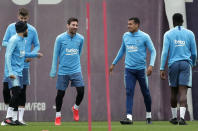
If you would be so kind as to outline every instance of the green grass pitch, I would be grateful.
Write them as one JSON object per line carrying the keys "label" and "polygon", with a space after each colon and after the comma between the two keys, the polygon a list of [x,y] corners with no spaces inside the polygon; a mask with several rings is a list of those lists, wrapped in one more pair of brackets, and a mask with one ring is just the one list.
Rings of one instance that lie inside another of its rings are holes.
{"label": "green grass pitch", "polygon": [[[168,121],[152,121],[154,122],[150,125],[146,125],[145,122],[146,121],[135,121],[133,125],[122,125],[118,122],[112,122],[111,125],[111,130],[114,131],[198,131],[198,121],[187,121],[188,125],[185,126],[175,125],[170,124]],[[54,123],[52,122],[28,122],[28,126],[0,126],[0,131],[88,131],[88,122],[62,122],[62,125],[60,126],[54,126]],[[108,131],[108,123],[106,122],[92,122],[92,131]]]}

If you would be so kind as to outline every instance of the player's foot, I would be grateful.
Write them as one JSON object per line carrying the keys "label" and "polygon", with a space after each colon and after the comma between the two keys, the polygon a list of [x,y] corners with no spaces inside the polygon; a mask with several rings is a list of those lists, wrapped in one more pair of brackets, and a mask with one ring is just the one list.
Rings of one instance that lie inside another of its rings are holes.
{"label": "player's foot", "polygon": [[170,123],[176,125],[178,124],[178,122],[177,118],[173,118],[169,120]]}
{"label": "player's foot", "polygon": [[25,126],[29,125],[27,123],[23,121],[18,121],[21,123]]}
{"label": "player's foot", "polygon": [[73,113],[73,117],[75,121],[79,121],[79,112],[76,108],[75,110],[73,105],[72,109]]}
{"label": "player's foot", "polygon": [[6,124],[3,120],[1,123],[1,126],[5,126],[9,124]]}
{"label": "player's foot", "polygon": [[61,125],[61,117],[56,117],[55,122],[56,127],[57,126]]}
{"label": "player's foot", "polygon": [[146,124],[152,124],[151,118],[147,118],[146,120]]}
{"label": "player's foot", "polygon": [[11,116],[10,118],[6,118],[4,121],[4,123],[8,124],[9,125],[16,125],[16,123],[12,120]]}
{"label": "player's foot", "polygon": [[127,118],[124,118],[124,119],[119,122],[123,125],[132,124],[133,124],[133,121]]}
{"label": "player's foot", "polygon": [[20,126],[24,126],[24,124],[17,120],[15,121],[14,121],[16,125]]}
{"label": "player's foot", "polygon": [[187,125],[187,124],[183,118],[180,118],[179,123],[178,121],[179,125]]}

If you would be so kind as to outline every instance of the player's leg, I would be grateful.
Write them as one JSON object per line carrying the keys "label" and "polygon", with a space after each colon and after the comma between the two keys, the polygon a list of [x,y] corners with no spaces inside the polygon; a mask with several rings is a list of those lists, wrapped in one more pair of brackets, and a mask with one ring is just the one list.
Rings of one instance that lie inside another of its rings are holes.
{"label": "player's leg", "polygon": [[73,117],[75,121],[79,121],[79,107],[83,99],[84,95],[84,84],[83,77],[81,72],[77,73],[70,75],[71,85],[72,87],[76,87],[77,94],[75,103],[73,107],[72,108],[73,113]]}
{"label": "player's leg", "polygon": [[18,111],[19,115],[18,113],[19,117],[19,121],[22,123],[26,124],[23,119],[24,115],[25,108],[26,98],[26,89],[29,84],[30,86],[30,75],[29,68],[24,68],[22,72],[23,76],[23,89],[22,87],[20,95],[19,98],[20,96],[19,101],[19,106],[18,110],[19,112]]}
{"label": "player's leg", "polygon": [[177,62],[173,63],[169,68],[168,71],[169,85],[171,89],[171,96],[170,100],[171,106],[172,117],[169,122],[175,125],[178,124],[177,115],[177,105],[178,99],[177,101],[178,95],[178,86],[179,70],[179,62]]}
{"label": "player's leg", "polygon": [[132,121],[132,117],[133,103],[133,99],[134,93],[136,82],[136,70],[129,69],[125,68],[124,77],[125,86],[126,90],[126,118],[125,118],[119,122],[122,124],[130,124],[134,123]]}
{"label": "player's leg", "polygon": [[187,91],[188,87],[192,87],[192,69],[190,64],[186,61],[181,61],[180,64],[180,68],[179,83],[179,94],[180,98],[179,96],[180,108],[180,117],[179,124],[182,125],[186,125],[187,123],[185,121],[185,115],[187,103]]}
{"label": "player's leg", "polygon": [[149,88],[148,81],[148,77],[147,77],[145,69],[141,70],[138,70],[137,77],[138,83],[139,81],[140,88],[144,98],[144,102],[146,107],[146,120],[147,124],[151,124],[152,123],[151,120],[152,116],[151,115],[151,106],[152,102],[150,93]]}
{"label": "player's leg", "polygon": [[17,119],[18,111],[19,101],[19,97],[21,89],[21,87],[20,87],[22,84],[22,77],[16,76],[16,78],[14,79],[9,78],[9,83],[10,89],[12,93],[12,95],[10,101],[9,106],[12,110],[12,112],[10,116],[6,118],[4,122],[11,125],[21,125],[20,121],[19,123]]}
{"label": "player's leg", "polygon": [[65,93],[66,88],[68,87],[69,81],[69,77],[65,75],[58,75],[57,81],[56,85],[57,93],[55,101],[56,105],[56,114],[55,125],[61,125],[61,111],[63,100]]}

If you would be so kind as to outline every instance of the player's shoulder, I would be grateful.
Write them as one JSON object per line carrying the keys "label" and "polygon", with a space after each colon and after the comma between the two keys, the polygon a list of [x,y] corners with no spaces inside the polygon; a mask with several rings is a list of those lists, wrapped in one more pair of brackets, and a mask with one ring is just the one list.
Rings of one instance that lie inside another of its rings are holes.
{"label": "player's shoulder", "polygon": [[77,38],[83,40],[84,40],[84,36],[78,33],[76,33]]}
{"label": "player's shoulder", "polygon": [[19,40],[19,37],[18,39],[17,34],[13,35],[9,40],[9,43],[12,43]]}
{"label": "player's shoulder", "polygon": [[37,31],[35,27],[33,25],[29,24],[27,24],[28,28],[28,31],[36,32]]}
{"label": "player's shoulder", "polygon": [[56,37],[56,40],[61,40],[65,38],[66,34],[66,32],[64,32],[60,34]]}
{"label": "player's shoulder", "polygon": [[15,30],[15,23],[16,25],[15,21],[14,23],[9,24],[7,28],[7,29],[11,29],[14,28]]}

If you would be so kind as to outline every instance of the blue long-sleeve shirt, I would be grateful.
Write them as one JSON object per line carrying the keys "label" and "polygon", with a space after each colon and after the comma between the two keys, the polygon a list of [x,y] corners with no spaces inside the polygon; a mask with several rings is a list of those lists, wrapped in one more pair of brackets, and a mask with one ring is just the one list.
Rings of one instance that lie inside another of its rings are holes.
{"label": "blue long-sleeve shirt", "polygon": [[194,34],[193,32],[181,26],[176,26],[176,27],[166,32],[164,36],[163,44],[163,48],[161,58],[161,63],[160,70],[164,70],[167,57],[168,55],[168,66],[171,66],[174,62],[182,60],[187,60],[193,66],[197,65],[196,64],[197,55],[197,51],[195,39]]}
{"label": "blue long-sleeve shirt", "polygon": [[76,34],[76,35],[72,37],[66,32],[63,33],[57,36],[54,46],[54,50],[53,55],[52,65],[50,73],[51,78],[56,76],[57,65],[58,61],[59,58],[59,64],[58,75],[65,75],[81,72],[80,56],[82,51],[84,41],[84,37],[81,35],[77,33]]}
{"label": "blue long-sleeve shirt", "polygon": [[156,57],[156,51],[154,47],[153,43],[148,34],[145,33],[140,30],[138,30],[138,31],[134,33],[128,32],[124,33],[123,37],[122,38],[122,43],[121,48],[120,48],[118,53],[112,64],[117,64],[117,63],[123,56],[126,52],[125,61],[125,68],[141,70],[139,69],[145,69],[146,67],[146,55],[147,57],[146,51],[147,47],[151,53],[150,64],[152,66],[154,66],[155,61]]}
{"label": "blue long-sleeve shirt", "polygon": [[[27,23],[28,29],[28,37],[24,38],[25,40],[25,52],[28,53],[33,53],[33,54],[38,52],[40,49],[40,43],[38,37],[37,31],[36,30],[32,25],[28,24]],[[8,44],[9,39],[14,35],[16,34],[15,23],[13,23],[8,26],[3,39],[2,46],[6,47]],[[25,61],[24,68],[29,68],[30,64],[28,61],[28,63],[26,62]],[[32,46],[34,46],[33,50],[31,51]]]}
{"label": "blue long-sleeve shirt", "polygon": [[37,57],[37,53],[26,53],[25,50],[25,39],[22,37],[16,34],[9,39],[9,44],[7,44],[6,52],[5,57],[5,64],[7,68],[6,67],[5,76],[7,77],[11,75],[20,76],[22,76],[22,71],[24,67],[24,66],[25,57],[31,57],[29,58]]}

